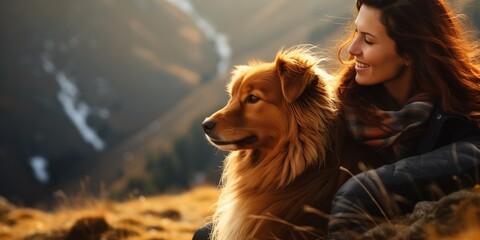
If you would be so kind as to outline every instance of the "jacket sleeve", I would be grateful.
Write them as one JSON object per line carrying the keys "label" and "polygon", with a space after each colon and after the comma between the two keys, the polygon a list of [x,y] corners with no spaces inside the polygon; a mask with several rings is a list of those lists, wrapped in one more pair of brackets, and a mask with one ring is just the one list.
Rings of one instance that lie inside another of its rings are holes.
{"label": "jacket sleeve", "polygon": [[356,239],[365,232],[387,220],[407,213],[411,213],[416,203],[420,201],[431,201],[436,200],[445,195],[463,188],[469,188],[480,182],[479,176],[480,166],[480,142],[468,142],[462,141],[441,147],[435,150],[419,155],[403,159],[393,164],[385,165],[379,168],[363,172],[349,179],[337,192],[333,201],[328,228],[329,239]]}

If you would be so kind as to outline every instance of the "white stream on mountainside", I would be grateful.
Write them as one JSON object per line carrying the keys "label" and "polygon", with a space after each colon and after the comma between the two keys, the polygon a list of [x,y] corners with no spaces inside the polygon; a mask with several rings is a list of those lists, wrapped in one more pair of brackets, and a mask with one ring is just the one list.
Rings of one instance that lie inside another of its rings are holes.
{"label": "white stream on mountainside", "polygon": [[[89,144],[97,151],[102,151],[105,147],[105,143],[99,136],[93,128],[88,125],[87,120],[93,108],[80,99],[81,95],[78,88],[75,84],[75,80],[63,71],[57,68],[51,58],[51,53],[55,47],[54,41],[45,41],[45,52],[41,55],[42,66],[43,70],[54,77],[60,87],[57,97],[62,106],[65,113],[72,122],[84,140]],[[195,23],[198,28],[202,31],[206,38],[214,42],[216,51],[220,59],[217,65],[217,75],[225,74],[230,66],[231,48],[228,42],[226,35],[218,32],[213,25],[204,18],[200,16],[191,3],[187,0],[166,0],[171,4],[189,16]],[[36,177],[39,182],[44,183],[48,182],[49,176],[47,170],[48,160],[41,156],[36,155],[30,158],[30,164]],[[108,117],[108,109],[101,109],[97,111],[103,112],[103,117]]]}

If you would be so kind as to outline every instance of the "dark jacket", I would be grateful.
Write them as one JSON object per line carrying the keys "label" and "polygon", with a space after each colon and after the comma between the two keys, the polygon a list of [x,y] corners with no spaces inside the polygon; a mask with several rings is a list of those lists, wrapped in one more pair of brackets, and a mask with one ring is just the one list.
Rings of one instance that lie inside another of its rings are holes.
{"label": "dark jacket", "polygon": [[417,155],[422,154],[455,142],[462,141],[474,142],[475,141],[480,142],[480,130],[477,126],[476,123],[464,117],[458,115],[447,113],[440,107],[437,105],[434,109],[427,124],[427,131],[420,140],[415,150],[412,155]]}

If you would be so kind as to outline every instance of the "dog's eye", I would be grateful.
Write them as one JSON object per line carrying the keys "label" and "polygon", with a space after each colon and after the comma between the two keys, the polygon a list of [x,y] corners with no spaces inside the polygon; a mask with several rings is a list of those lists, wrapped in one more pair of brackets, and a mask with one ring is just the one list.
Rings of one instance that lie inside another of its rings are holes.
{"label": "dog's eye", "polygon": [[249,94],[251,95],[248,95],[247,99],[246,99],[248,103],[255,103],[259,101],[260,99],[254,95],[253,94]]}

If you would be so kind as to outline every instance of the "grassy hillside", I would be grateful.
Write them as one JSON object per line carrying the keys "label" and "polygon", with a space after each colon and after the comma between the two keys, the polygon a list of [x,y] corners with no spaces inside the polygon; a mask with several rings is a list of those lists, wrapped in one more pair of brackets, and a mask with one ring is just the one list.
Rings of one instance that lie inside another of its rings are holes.
{"label": "grassy hillside", "polygon": [[106,199],[93,198],[86,196],[79,196],[70,198],[58,193],[60,203],[57,210],[49,212],[42,211],[35,209],[14,207],[0,198],[0,239],[5,240],[97,240],[104,239],[115,240],[120,239],[143,240],[190,240],[194,231],[204,224],[206,219],[214,210],[214,203],[218,195],[216,188],[204,186],[182,194],[146,197],[138,196],[129,201],[121,202],[113,202]]}
{"label": "grassy hillside", "polygon": [[[190,240],[196,230],[207,222],[215,208],[215,202],[218,197],[218,191],[215,187],[203,186],[181,194],[152,196],[148,197],[138,196],[128,201],[120,202],[114,202],[104,198],[93,198],[85,195],[73,197],[69,197],[60,192],[56,194],[60,202],[59,206],[56,210],[47,212],[29,208],[16,207],[0,198],[0,240],[7,240],[152,240]],[[389,223],[379,225],[360,239],[385,240],[389,239],[408,240],[471,240],[480,238],[480,186],[471,190],[457,192],[445,197],[437,202],[423,202],[417,205],[413,214],[396,219],[391,219]]]}

